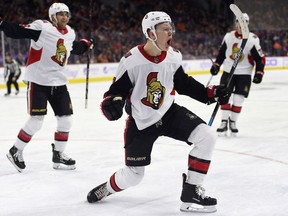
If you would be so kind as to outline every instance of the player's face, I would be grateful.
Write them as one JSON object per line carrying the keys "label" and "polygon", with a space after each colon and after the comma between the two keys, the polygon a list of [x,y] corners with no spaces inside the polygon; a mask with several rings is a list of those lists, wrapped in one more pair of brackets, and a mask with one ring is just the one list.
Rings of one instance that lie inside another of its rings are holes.
{"label": "player's face", "polygon": [[172,37],[174,30],[170,22],[166,22],[164,23],[158,24],[156,28],[157,40],[156,42],[159,48],[163,51],[167,51],[169,47],[170,46],[172,41]]}
{"label": "player's face", "polygon": [[238,21],[236,21],[236,30],[238,34],[242,34],[241,26],[240,25]]}
{"label": "player's face", "polygon": [[69,13],[67,12],[59,12],[56,14],[57,24],[60,29],[64,29],[66,26],[69,20]]}

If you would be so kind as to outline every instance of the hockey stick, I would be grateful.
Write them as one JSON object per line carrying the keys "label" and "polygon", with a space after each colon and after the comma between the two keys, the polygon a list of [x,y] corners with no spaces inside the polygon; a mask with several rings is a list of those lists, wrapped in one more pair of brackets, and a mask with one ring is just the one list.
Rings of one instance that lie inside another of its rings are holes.
{"label": "hockey stick", "polygon": [[[206,85],[207,88],[209,86],[211,81],[213,77],[213,75],[211,75]],[[211,60],[212,64],[213,66],[215,64],[213,60],[211,59],[213,58],[207,57]]]}
{"label": "hockey stick", "polygon": [[[86,79],[85,96],[85,109],[87,109],[88,105],[88,99],[89,83],[89,76],[90,64],[90,60],[91,54],[93,47],[93,45],[91,45],[88,50],[87,53],[87,62]],[[92,29],[91,31],[92,15],[92,4],[93,6],[92,0],[90,0],[89,5],[89,26],[90,24],[89,35],[90,39],[91,39]]]}
{"label": "hockey stick", "polygon": [[[234,72],[243,53],[243,51],[247,42],[249,34],[249,31],[248,24],[245,19],[240,9],[234,4],[230,4],[230,8],[236,17],[241,27],[242,33],[242,42],[240,46],[239,50],[236,56],[233,64],[230,70],[228,79],[227,80],[225,84],[226,88],[227,87],[230,85]],[[214,120],[219,108],[219,103],[217,103],[214,109],[210,119],[208,123],[209,126],[211,126]]]}

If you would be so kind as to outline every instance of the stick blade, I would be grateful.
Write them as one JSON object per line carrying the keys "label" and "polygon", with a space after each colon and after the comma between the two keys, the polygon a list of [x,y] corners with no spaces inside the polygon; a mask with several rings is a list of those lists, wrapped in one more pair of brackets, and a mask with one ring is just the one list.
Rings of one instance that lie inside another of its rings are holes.
{"label": "stick blade", "polygon": [[229,4],[231,5],[229,6],[232,12],[233,12],[241,27],[243,39],[248,39],[249,33],[249,31],[248,24],[245,19],[242,12],[237,5],[233,4]]}

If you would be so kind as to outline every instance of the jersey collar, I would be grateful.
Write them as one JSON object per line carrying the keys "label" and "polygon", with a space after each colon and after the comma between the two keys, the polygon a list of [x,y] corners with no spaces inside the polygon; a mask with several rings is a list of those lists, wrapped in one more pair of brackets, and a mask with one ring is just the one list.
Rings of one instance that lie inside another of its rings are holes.
{"label": "jersey collar", "polygon": [[66,27],[63,29],[58,28],[58,26],[56,26],[56,28],[60,33],[64,35],[64,34],[68,33],[68,29]]}
{"label": "jersey collar", "polygon": [[236,31],[235,32],[235,37],[238,39],[242,39],[242,35],[240,34]]}
{"label": "jersey collar", "polygon": [[165,58],[167,54],[167,52],[166,51],[162,51],[160,55],[158,56],[151,56],[147,54],[144,50],[144,45],[139,45],[138,48],[142,55],[148,60],[156,64],[161,63]]}

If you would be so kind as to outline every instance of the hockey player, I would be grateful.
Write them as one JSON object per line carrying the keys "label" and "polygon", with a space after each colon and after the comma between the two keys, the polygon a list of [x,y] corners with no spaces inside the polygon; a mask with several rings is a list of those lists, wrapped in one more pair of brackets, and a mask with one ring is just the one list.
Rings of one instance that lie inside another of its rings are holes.
{"label": "hockey player", "polygon": [[5,96],[9,96],[11,93],[11,85],[13,84],[16,90],[15,94],[17,95],[19,92],[19,86],[17,81],[21,74],[21,71],[19,65],[16,60],[12,58],[12,57],[8,52],[5,57],[4,77],[5,81],[6,80],[7,89],[7,93],[5,93]]}
{"label": "hockey player", "polygon": [[[248,40],[242,55],[236,68],[234,73],[229,87],[230,91],[234,93],[231,99],[232,101],[226,104],[221,105],[222,121],[220,126],[217,130],[220,136],[227,135],[228,125],[229,123],[229,128],[231,131],[233,137],[239,132],[236,126],[236,122],[241,112],[245,97],[247,98],[250,90],[251,82],[251,77],[253,68],[256,63],[254,78],[252,82],[257,84],[261,83],[264,73],[265,61],[265,56],[262,51],[260,44],[259,39],[255,34],[250,32]],[[221,77],[220,84],[225,84],[229,76],[229,72],[233,64],[235,58],[238,52],[242,40],[242,36],[241,27],[236,19],[236,30],[227,33],[224,38],[215,61],[210,70],[212,75],[217,75],[222,64],[224,61],[224,72]],[[249,16],[244,12],[244,18],[249,25]]]}
{"label": "hockey player", "polygon": [[44,20],[37,20],[26,26],[15,24],[5,21],[0,21],[0,29],[9,37],[17,39],[22,38],[26,38],[31,39],[31,46],[26,69],[24,76],[24,80],[27,84],[27,103],[29,117],[26,123],[21,129],[13,146],[9,151],[7,157],[20,173],[25,167],[25,163],[23,157],[23,150],[32,138],[35,133],[40,129],[43,123],[44,117],[47,113],[47,102],[49,102],[53,110],[57,120],[57,127],[54,136],[54,142],[52,146],[53,157],[52,155],[53,168],[58,169],[75,169],[75,161],[63,153],[67,143],[70,129],[72,125],[72,117],[73,111],[70,96],[66,86],[67,80],[65,68],[70,54],[81,55],[92,45],[91,41],[84,39],[75,42],[75,31],[67,24],[71,16],[68,6],[62,3],[53,3],[49,9],[49,18],[51,22]]}
{"label": "hockey player", "polygon": [[183,188],[181,198],[183,203],[181,207],[182,211],[196,210],[191,208],[192,202],[203,206],[202,211],[215,211],[217,202],[215,198],[205,196],[202,186],[205,177],[208,171],[216,139],[216,136],[201,118],[192,112],[174,102],[176,92],[190,97],[204,103],[210,104],[218,100],[219,104],[227,103],[228,97],[227,89],[221,86],[211,86],[206,88],[200,83],[185,73],[182,66],[182,54],[171,46],[174,29],[170,16],[164,12],[158,11],[153,11],[146,14],[142,21],[142,30],[147,40],[146,44],[140,45],[133,48],[121,59],[113,82],[109,89],[104,95],[104,99],[101,104],[102,111],[106,118],[111,121],[119,119],[123,113],[123,108],[126,100],[126,109],[129,115],[124,133],[125,159],[126,166],[115,172],[108,181],[96,187],[88,193],[87,198],[88,202],[92,203],[100,201],[110,195],[136,185],[140,183],[144,176],[145,166],[150,165],[152,146],[159,136],[167,136],[187,143],[194,146],[189,153],[187,175],[183,173]]}

